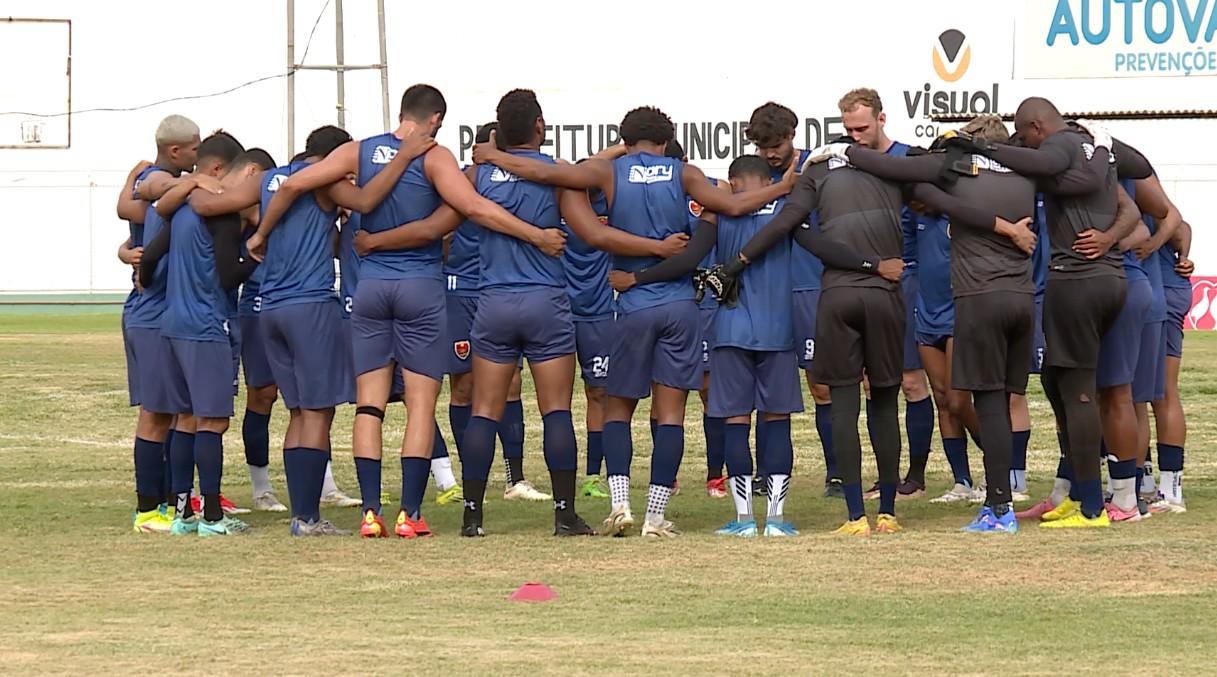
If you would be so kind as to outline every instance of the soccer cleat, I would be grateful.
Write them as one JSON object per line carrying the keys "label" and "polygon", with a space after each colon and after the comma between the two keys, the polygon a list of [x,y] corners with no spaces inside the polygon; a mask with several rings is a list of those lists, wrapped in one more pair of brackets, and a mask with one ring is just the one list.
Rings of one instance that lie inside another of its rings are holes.
{"label": "soccer cleat", "polygon": [[172,521],[164,515],[158,509],[136,514],[133,523],[133,531],[137,533],[147,533],[166,534],[171,533]]}
{"label": "soccer cleat", "polygon": [[985,533],[1016,533],[1018,529],[1018,523],[1013,511],[1008,511],[1000,517],[996,515],[990,506],[983,506],[974,521],[959,530],[964,532]]}
{"label": "soccer cleat", "polygon": [[268,491],[254,497],[254,510],[272,512],[285,512],[287,509],[276,497],[273,492]]}
{"label": "soccer cleat", "polygon": [[373,510],[369,509],[364,512],[363,520],[361,521],[360,533],[363,538],[385,538],[389,535],[382,516],[376,514]]}
{"label": "soccer cleat", "polygon": [[1011,502],[1015,503],[1019,503],[1026,502],[1030,500],[1030,496],[1028,493],[1020,491],[1012,490],[1011,495]]}
{"label": "soccer cleat", "polygon": [[596,534],[595,530],[590,527],[580,516],[576,515],[572,519],[565,521],[556,517],[555,524],[554,536],[563,537],[588,536],[592,536]]}
{"label": "soccer cleat", "polygon": [[834,498],[843,499],[845,498],[842,481],[836,478],[826,481],[823,496],[826,498]]}
{"label": "soccer cleat", "polygon": [[875,531],[877,533],[894,533],[902,531],[903,529],[894,515],[884,513],[880,513],[877,517]]}
{"label": "soccer cleat", "polygon": [[614,505],[611,513],[604,521],[599,533],[601,536],[624,536],[633,527],[634,519],[628,503]]}
{"label": "soccer cleat", "polygon": [[925,495],[925,483],[907,479],[898,485],[896,493],[896,500],[911,500],[923,498]]}
{"label": "soccer cleat", "polygon": [[327,508],[341,508],[358,507],[362,505],[362,500],[350,496],[339,490],[335,490],[323,495],[320,500],[320,507]]}
{"label": "soccer cleat", "polygon": [[870,500],[877,500],[880,496],[879,482],[875,482],[870,489],[863,493],[863,500],[869,501]]}
{"label": "soccer cleat", "polygon": [[[170,507],[168,503],[163,502],[158,506],[158,511],[163,515],[167,516],[171,520],[175,516],[169,513]],[[176,510],[174,506],[174,511]]]}
{"label": "soccer cleat", "polygon": [[1041,523],[1041,528],[1054,528],[1058,529],[1081,528],[1105,528],[1111,525],[1109,517],[1106,511],[1100,511],[1098,516],[1092,518],[1086,517],[1080,510],[1076,510],[1061,518]]}
{"label": "soccer cleat", "polygon": [[671,521],[665,520],[657,523],[649,520],[644,520],[641,532],[642,537],[649,537],[670,538],[681,534]]}
{"label": "soccer cleat", "polygon": [[1175,514],[1182,514],[1188,511],[1183,501],[1175,502],[1164,498],[1151,504],[1149,507],[1151,514],[1162,514],[1166,513]]}
{"label": "soccer cleat", "polygon": [[306,521],[298,517],[293,517],[290,526],[292,536],[300,537],[323,536],[341,536],[352,535],[351,531],[337,528],[332,523],[327,520],[313,521],[312,520]]}
{"label": "soccer cleat", "polygon": [[197,530],[199,537],[228,536],[232,533],[224,523],[223,521],[210,522],[203,520],[198,523]]}
{"label": "soccer cleat", "polygon": [[973,489],[964,483],[955,483],[953,487],[938,498],[930,499],[929,503],[941,504],[942,503],[953,503],[969,501],[973,499]]}
{"label": "soccer cleat", "polygon": [[455,503],[459,504],[463,504],[464,500],[463,490],[461,484],[457,484],[447,489],[437,493],[435,502],[439,505],[446,505]]}
{"label": "soccer cleat", "polygon": [[987,497],[987,491],[983,483],[973,488],[971,494],[968,498],[968,501],[972,503],[983,503]]}
{"label": "soccer cleat", "polygon": [[485,535],[483,528],[481,524],[473,523],[475,524],[467,524],[462,527],[459,533],[460,537],[484,537]]}
{"label": "soccer cleat", "polygon": [[1149,509],[1149,505],[1147,501],[1139,497],[1137,501],[1137,509],[1142,519],[1146,519],[1152,517],[1153,513]]}
{"label": "soccer cleat", "polygon": [[1105,506],[1105,511],[1108,517],[1111,522],[1131,522],[1140,521],[1142,518],[1140,511],[1135,506],[1130,510],[1125,511],[1113,503],[1107,503]]}
{"label": "soccer cleat", "polygon": [[754,519],[742,522],[735,520],[730,521],[714,532],[716,535],[725,536],[754,537],[758,535],[757,521]]}
{"label": "soccer cleat", "polygon": [[174,535],[184,535],[194,533],[198,530],[199,519],[196,514],[184,519],[180,517],[176,517],[173,521],[171,526],[170,533]]}
{"label": "soccer cleat", "polygon": [[1041,520],[1045,522],[1056,521],[1065,518],[1079,511],[1081,506],[1080,502],[1067,497],[1062,503],[1052,510],[1042,516]]}
{"label": "soccer cleat", "polygon": [[707,481],[706,486],[706,492],[709,497],[714,498],[724,498],[728,496],[725,484],[725,478],[719,477]]}
{"label": "soccer cleat", "polygon": [[872,532],[867,518],[864,514],[863,516],[855,520],[846,521],[842,526],[831,532],[832,534],[841,535],[853,535],[868,536]]}
{"label": "soccer cleat", "polygon": [[427,537],[433,535],[421,514],[418,520],[410,520],[404,509],[399,511],[394,530],[398,537],[405,538]]}
{"label": "soccer cleat", "polygon": [[1057,507],[1052,503],[1050,498],[1045,498],[1034,506],[1026,510],[1015,513],[1016,520],[1026,520],[1033,519],[1037,520],[1041,519],[1043,515],[1053,510]]}
{"label": "soccer cleat", "polygon": [[538,491],[532,483],[525,480],[516,483],[506,488],[504,494],[504,500],[521,500],[537,502],[552,501],[552,496],[548,494]]}
{"label": "soccer cleat", "polygon": [[[222,494],[220,494],[220,503],[223,514],[227,515],[238,514],[247,514],[251,512],[251,509],[239,508]],[[203,514],[201,497],[197,495],[192,495],[191,500],[192,510],[197,514]]]}
{"label": "soccer cleat", "polygon": [[778,522],[776,521],[767,521],[765,526],[764,533],[765,537],[773,537],[796,536],[800,533],[791,522],[785,521]]}
{"label": "soccer cleat", "polygon": [[246,533],[252,531],[253,529],[249,524],[239,519],[225,516],[221,519],[221,523],[228,529],[230,533]]}
{"label": "soccer cleat", "polygon": [[767,490],[768,492],[766,477],[758,475],[753,478],[753,496],[767,496]]}
{"label": "soccer cleat", "polygon": [[596,476],[588,476],[583,483],[581,490],[582,495],[586,497],[599,498],[606,498],[610,496],[607,490],[607,485],[602,477]]}

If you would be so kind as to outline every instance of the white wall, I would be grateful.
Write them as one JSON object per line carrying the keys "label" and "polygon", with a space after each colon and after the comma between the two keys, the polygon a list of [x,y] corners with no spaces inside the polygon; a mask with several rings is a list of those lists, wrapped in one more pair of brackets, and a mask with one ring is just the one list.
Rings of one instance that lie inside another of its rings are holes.
{"label": "white wall", "polygon": [[[798,142],[809,147],[841,132],[835,103],[841,94],[854,86],[875,86],[884,98],[889,136],[923,144],[940,130],[910,106],[928,83],[932,92],[997,95],[997,112],[1011,112],[1026,95],[1048,96],[1064,110],[1217,108],[1217,78],[1195,73],[1186,77],[1020,80],[1025,49],[1035,54],[1060,1],[1078,15],[1081,0],[1030,0],[979,5],[969,0],[857,0],[830,4],[782,0],[747,6],[692,1],[575,3],[543,0],[506,6],[499,2],[420,3],[388,0],[387,19],[391,109],[394,119],[403,88],[426,81],[445,92],[450,110],[439,138],[464,160],[474,127],[493,118],[498,97],[514,86],[537,90],[549,122],[559,127],[560,155],[573,160],[595,151],[627,110],[639,105],[659,105],[678,123],[683,141],[688,128],[708,129],[719,150],[686,143],[694,162],[712,174],[723,175],[732,157],[748,150],[741,128],[755,106],[776,99],[807,120]],[[0,250],[0,291],[121,291],[129,285],[129,274],[113,256],[126,228],[114,215],[114,198],[129,166],[153,156],[152,133],[158,120],[170,113],[186,114],[207,131],[222,126],[248,146],[264,146],[281,163],[293,153],[286,147],[286,80],[278,77],[222,96],[174,102],[130,112],[78,112],[71,117],[72,144],[69,150],[0,150],[0,210],[5,223]],[[286,71],[286,11],[284,2],[219,0],[198,3],[131,0],[120,4],[62,0],[0,0],[0,15],[72,19],[72,110],[131,107],[177,96],[208,94]],[[1217,121],[1110,122],[1116,135],[1146,151],[1195,231],[1198,274],[1217,274],[1217,241],[1204,228],[1217,210]],[[310,128],[335,121],[335,77],[326,72],[300,72],[297,77],[296,142],[300,147]],[[346,75],[347,128],[357,137],[382,132],[379,75],[371,70]],[[347,64],[377,62],[375,0],[344,0]],[[952,27],[965,33],[971,53],[967,71],[957,82],[947,84],[936,75],[931,58],[940,33]],[[312,64],[333,62],[334,30],[331,8],[321,17],[306,61]],[[324,0],[297,0],[296,47],[299,59]],[[55,257],[54,278],[33,273],[47,255]],[[0,128],[18,126],[24,117],[0,115]],[[1180,27],[1170,42],[1193,50]],[[1194,11],[1202,0],[1168,0]],[[1095,26],[1105,0],[1092,0]],[[1199,50],[1213,49],[1201,32]],[[1217,3],[1207,2],[1205,12],[1217,12]],[[1117,29],[1106,40],[1122,39]]]}

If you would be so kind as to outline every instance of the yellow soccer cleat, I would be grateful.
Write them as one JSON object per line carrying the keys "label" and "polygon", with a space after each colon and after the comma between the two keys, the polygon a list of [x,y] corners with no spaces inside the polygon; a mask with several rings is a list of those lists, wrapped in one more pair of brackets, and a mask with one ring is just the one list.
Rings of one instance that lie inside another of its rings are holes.
{"label": "yellow soccer cleat", "polygon": [[1041,522],[1047,522],[1058,521],[1079,512],[1081,506],[1080,502],[1071,499],[1067,497],[1056,508],[1046,513],[1041,516]]}
{"label": "yellow soccer cleat", "polygon": [[140,512],[136,514],[133,522],[133,531],[137,533],[146,533],[169,534],[173,521],[160,512],[159,508],[145,512]]}
{"label": "yellow soccer cleat", "polygon": [[865,515],[856,520],[848,521],[831,533],[839,535],[855,535],[866,536],[870,535],[871,531],[868,519]]}
{"label": "yellow soccer cleat", "polygon": [[435,501],[437,505],[459,504],[463,504],[464,500],[463,490],[461,484],[456,484],[446,490],[441,491],[437,493]]}
{"label": "yellow soccer cleat", "polygon": [[1106,528],[1110,527],[1111,523],[1106,510],[1101,510],[1098,516],[1091,518],[1087,517],[1079,511],[1075,511],[1067,516],[1060,519],[1047,522],[1042,522],[1040,526],[1044,528],[1060,529],[1081,528]]}
{"label": "yellow soccer cleat", "polygon": [[875,532],[887,534],[899,532],[903,530],[901,526],[894,515],[884,513],[880,513],[877,518]]}

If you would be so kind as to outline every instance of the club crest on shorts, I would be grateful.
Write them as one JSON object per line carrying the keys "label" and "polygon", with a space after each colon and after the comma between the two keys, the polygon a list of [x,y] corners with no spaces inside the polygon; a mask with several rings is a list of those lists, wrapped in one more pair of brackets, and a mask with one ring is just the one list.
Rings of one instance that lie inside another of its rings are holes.
{"label": "club crest on shorts", "polygon": [[468,340],[463,340],[454,342],[453,347],[455,355],[462,361],[466,360],[471,352],[470,343]]}
{"label": "club crest on shorts", "polygon": [[688,205],[689,211],[694,218],[700,218],[705,208],[693,199],[688,199]]}
{"label": "club crest on shorts", "polygon": [[597,217],[599,221],[602,225],[608,225],[608,217],[604,215]]}

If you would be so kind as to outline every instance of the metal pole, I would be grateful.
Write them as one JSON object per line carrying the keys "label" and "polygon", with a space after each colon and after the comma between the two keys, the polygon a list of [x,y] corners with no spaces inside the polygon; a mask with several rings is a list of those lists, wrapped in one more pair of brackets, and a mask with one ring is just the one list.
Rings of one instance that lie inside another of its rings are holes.
{"label": "metal pole", "polygon": [[337,123],[338,127],[345,129],[345,90],[344,47],[343,6],[342,0],[335,0],[336,54],[337,103]]}
{"label": "metal pole", "polygon": [[294,12],[295,4],[294,0],[287,0],[287,126],[287,157],[291,157],[295,151],[294,137],[295,133],[295,121],[294,117],[295,105],[295,31]]}
{"label": "metal pole", "polygon": [[382,94],[382,111],[384,130],[387,134],[390,129],[390,113],[388,93],[389,91],[386,35],[385,4],[384,0],[377,0],[378,12],[379,52]]}

